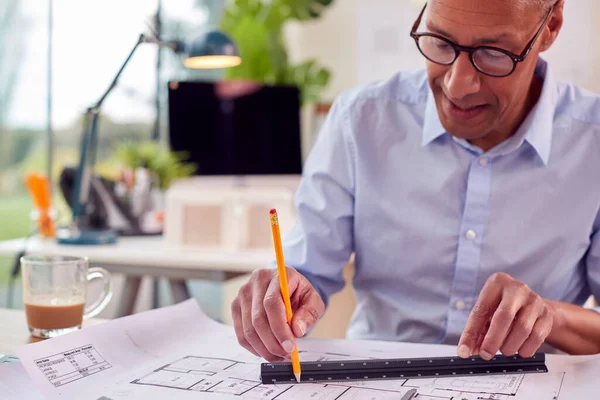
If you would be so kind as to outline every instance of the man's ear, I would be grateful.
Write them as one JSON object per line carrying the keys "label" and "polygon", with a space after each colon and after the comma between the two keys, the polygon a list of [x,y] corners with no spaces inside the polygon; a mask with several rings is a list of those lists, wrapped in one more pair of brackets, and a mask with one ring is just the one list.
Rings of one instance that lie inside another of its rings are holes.
{"label": "man's ear", "polygon": [[564,0],[559,0],[555,6],[553,10],[543,34],[541,43],[540,52],[548,50],[552,45],[555,41],[562,28],[564,20]]}

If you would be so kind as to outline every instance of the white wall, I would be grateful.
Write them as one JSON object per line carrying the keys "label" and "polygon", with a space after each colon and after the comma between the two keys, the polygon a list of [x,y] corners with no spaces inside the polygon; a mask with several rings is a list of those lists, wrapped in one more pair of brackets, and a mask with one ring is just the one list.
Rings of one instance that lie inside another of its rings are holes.
{"label": "white wall", "polygon": [[321,63],[332,69],[333,75],[332,80],[323,97],[330,100],[342,91],[355,85],[357,81],[357,48],[356,44],[357,0],[335,0],[334,5],[327,10],[322,18],[317,20],[300,24],[291,24],[287,28],[287,39],[290,51],[290,57],[297,61],[314,57]]}
{"label": "white wall", "polygon": [[[359,77],[359,31],[364,32],[364,27],[359,24],[359,12],[365,5],[374,6],[397,7],[399,13],[397,31],[407,37],[411,27],[409,21],[416,19],[421,6],[421,0],[335,0],[334,5],[327,10],[322,18],[313,22],[290,25],[286,33],[292,59],[299,60],[314,57],[333,70],[332,82],[324,94],[324,98],[330,100],[344,90],[360,84],[364,77]],[[565,8],[565,26],[557,44],[546,56],[553,68],[558,79],[570,80],[600,94],[600,15],[600,0],[567,0]],[[386,66],[374,65],[372,80],[383,78],[401,68],[395,64]],[[400,57],[411,61],[403,64],[414,66],[414,57],[421,57],[415,49],[389,59],[394,60]],[[576,49],[592,53],[587,57],[575,57]],[[580,40],[573,40],[574,36],[585,31],[586,37]],[[380,25],[390,21],[390,17],[382,14]],[[411,11],[414,15],[406,16]]]}

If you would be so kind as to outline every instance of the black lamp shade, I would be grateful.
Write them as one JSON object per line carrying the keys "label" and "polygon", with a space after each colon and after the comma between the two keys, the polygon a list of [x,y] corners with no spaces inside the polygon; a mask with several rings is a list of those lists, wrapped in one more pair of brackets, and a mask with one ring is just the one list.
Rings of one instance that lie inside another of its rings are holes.
{"label": "black lamp shade", "polygon": [[236,66],[242,62],[237,47],[231,38],[221,31],[210,31],[192,40],[186,47],[186,58],[184,61],[184,65],[189,68],[202,69],[207,69],[224,68]]}

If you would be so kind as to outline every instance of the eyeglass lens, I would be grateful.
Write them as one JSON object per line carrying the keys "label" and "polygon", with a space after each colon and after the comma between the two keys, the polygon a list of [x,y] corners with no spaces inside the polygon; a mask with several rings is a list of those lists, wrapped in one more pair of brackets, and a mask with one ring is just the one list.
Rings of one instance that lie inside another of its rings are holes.
{"label": "eyeglass lens", "polygon": [[[510,56],[500,51],[486,48],[480,48],[473,53],[473,61],[475,65],[481,72],[495,76],[502,76],[510,73],[514,67],[514,63]],[[421,36],[418,40],[419,47],[424,56],[433,62],[440,64],[447,65],[452,64],[455,60],[457,53],[453,46],[449,42],[433,36]]]}

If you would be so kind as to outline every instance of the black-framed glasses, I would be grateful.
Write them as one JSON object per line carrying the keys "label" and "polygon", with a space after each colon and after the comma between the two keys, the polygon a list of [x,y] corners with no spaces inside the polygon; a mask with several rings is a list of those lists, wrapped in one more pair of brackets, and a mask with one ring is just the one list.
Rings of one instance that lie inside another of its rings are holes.
{"label": "black-framed glasses", "polygon": [[480,72],[486,75],[499,78],[506,77],[512,74],[516,68],[518,63],[524,61],[532,49],[552,13],[554,6],[549,10],[535,35],[526,46],[522,53],[518,55],[509,51],[500,48],[489,46],[468,47],[459,45],[440,35],[427,32],[416,32],[420,24],[427,5],[426,3],[413,27],[410,34],[415,41],[418,48],[422,55],[432,62],[443,65],[450,65],[454,63],[461,52],[467,52],[474,67]]}

